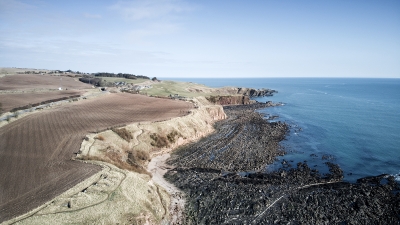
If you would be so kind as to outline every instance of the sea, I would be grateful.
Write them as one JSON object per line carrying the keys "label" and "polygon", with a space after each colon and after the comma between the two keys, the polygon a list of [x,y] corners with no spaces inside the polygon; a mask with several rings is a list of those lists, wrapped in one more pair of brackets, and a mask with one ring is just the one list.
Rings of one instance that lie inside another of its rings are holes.
{"label": "sea", "polygon": [[222,87],[226,86],[273,89],[279,92],[270,97],[260,97],[254,99],[261,102],[270,101],[283,103],[282,106],[272,107],[259,110],[267,118],[278,116],[273,121],[283,121],[290,125],[291,129],[286,139],[280,143],[287,153],[287,154],[277,159],[276,163],[267,166],[264,170],[269,171],[287,167],[284,161],[295,167],[298,162],[306,162],[310,168],[318,169],[322,174],[329,172],[326,162],[338,164],[343,171],[344,181],[353,182],[362,177],[389,174],[395,176],[396,180],[400,182],[400,79],[358,78],[245,78],[241,79],[193,78],[167,78],[171,80],[191,82],[202,84],[211,87]]}

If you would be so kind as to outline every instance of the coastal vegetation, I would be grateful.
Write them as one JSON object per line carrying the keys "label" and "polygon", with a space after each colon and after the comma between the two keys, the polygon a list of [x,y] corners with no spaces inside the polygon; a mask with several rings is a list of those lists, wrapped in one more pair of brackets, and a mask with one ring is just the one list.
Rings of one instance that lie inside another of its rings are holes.
{"label": "coastal vegetation", "polygon": [[124,128],[117,129],[115,128],[111,130],[120,136],[120,137],[128,142],[133,138],[132,134]]}
{"label": "coastal vegetation", "polygon": [[114,77],[130,79],[145,79],[149,80],[150,78],[146,76],[142,75],[137,75],[125,73],[119,73],[115,74],[115,73],[104,72],[100,72],[98,73],[97,73],[92,74],[96,77]]}

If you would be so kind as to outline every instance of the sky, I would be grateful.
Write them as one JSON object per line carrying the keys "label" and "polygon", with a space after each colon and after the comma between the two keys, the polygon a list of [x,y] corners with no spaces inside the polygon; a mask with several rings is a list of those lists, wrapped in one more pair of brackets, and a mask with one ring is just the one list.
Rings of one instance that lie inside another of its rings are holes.
{"label": "sky", "polygon": [[262,0],[258,1],[216,0],[189,1],[181,0],[118,1],[108,0],[0,0],[0,67],[14,67],[68,70],[87,72],[101,72],[128,73],[153,77],[195,77],[218,78],[277,77],[357,77],[400,78],[400,0],[337,0],[333,1],[283,0]]}

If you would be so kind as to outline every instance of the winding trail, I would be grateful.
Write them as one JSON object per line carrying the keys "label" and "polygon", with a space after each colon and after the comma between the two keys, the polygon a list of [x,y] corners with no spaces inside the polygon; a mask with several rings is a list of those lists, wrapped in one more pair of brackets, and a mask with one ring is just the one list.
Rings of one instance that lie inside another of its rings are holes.
{"label": "winding trail", "polygon": [[148,167],[148,171],[150,171],[152,175],[152,180],[157,184],[165,189],[170,195],[170,205],[169,209],[171,221],[170,222],[171,225],[176,224],[182,224],[183,219],[184,215],[184,210],[185,202],[183,193],[175,186],[164,179],[164,175],[168,170],[173,168],[165,164],[166,160],[171,156],[167,153],[155,157],[149,162]]}

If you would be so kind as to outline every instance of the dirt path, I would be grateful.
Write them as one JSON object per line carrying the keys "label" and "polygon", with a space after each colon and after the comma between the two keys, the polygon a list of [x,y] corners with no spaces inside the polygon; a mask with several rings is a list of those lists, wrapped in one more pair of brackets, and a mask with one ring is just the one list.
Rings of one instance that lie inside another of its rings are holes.
{"label": "dirt path", "polygon": [[172,168],[165,163],[170,156],[170,154],[166,153],[153,158],[148,165],[148,171],[151,171],[153,181],[157,184],[164,188],[170,195],[170,206],[169,208],[171,221],[170,222],[171,225],[176,224],[181,224],[183,220],[182,221],[184,210],[185,200],[182,192],[175,186],[164,179],[164,175],[168,170]]}

